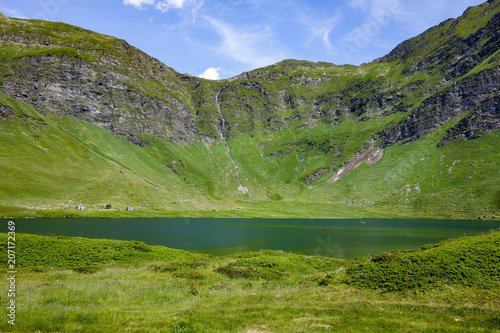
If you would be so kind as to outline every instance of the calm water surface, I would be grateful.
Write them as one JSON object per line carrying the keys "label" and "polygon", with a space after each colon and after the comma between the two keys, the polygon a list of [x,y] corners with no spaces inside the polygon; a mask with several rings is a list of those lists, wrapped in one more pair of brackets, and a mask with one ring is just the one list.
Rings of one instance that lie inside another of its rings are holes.
{"label": "calm water surface", "polygon": [[294,219],[203,219],[180,218],[176,219],[15,219],[17,232],[44,235],[58,235],[127,240],[139,240],[151,245],[163,245],[169,247],[219,255],[229,254],[244,251],[257,251],[263,249],[283,250],[301,254],[329,256],[339,258],[353,258],[395,249],[411,249],[438,242],[445,239],[467,235],[476,235],[500,228],[500,221],[460,221],[367,219],[363,225],[360,220]]}

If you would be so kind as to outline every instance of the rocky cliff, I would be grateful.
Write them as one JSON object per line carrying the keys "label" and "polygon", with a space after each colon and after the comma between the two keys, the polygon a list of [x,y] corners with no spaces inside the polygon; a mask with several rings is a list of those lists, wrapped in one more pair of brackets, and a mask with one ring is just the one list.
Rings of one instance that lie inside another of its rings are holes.
{"label": "rocky cliff", "polygon": [[141,134],[153,135],[179,143],[217,140],[218,118],[214,95],[223,88],[220,99],[223,114],[227,120],[228,136],[255,130],[281,130],[287,127],[313,127],[319,123],[334,124],[345,119],[367,120],[401,112],[410,112],[395,128],[384,130],[382,146],[415,139],[439,127],[445,122],[465,112],[469,112],[468,121],[452,131],[454,136],[472,138],[480,132],[498,129],[498,110],[495,98],[498,94],[498,68],[500,40],[500,1],[490,1],[480,6],[468,9],[461,18],[448,20],[416,37],[404,42],[383,58],[358,67],[287,60],[272,66],[245,73],[224,82],[210,82],[180,74],[121,40],[59,23],[1,18],[0,39],[2,47],[2,91],[35,107],[45,114],[69,115],[102,126],[135,143],[141,144]]}
{"label": "rocky cliff", "polygon": [[2,58],[3,77],[2,90],[8,94],[40,110],[43,114],[66,115],[105,127],[119,136],[141,145],[140,134],[149,134],[181,143],[203,140],[203,136],[197,126],[189,104],[189,97],[183,85],[183,76],[151,57],[131,46],[124,41],[60,23],[11,19],[5,17],[1,20],[0,31],[0,41],[4,52]]}

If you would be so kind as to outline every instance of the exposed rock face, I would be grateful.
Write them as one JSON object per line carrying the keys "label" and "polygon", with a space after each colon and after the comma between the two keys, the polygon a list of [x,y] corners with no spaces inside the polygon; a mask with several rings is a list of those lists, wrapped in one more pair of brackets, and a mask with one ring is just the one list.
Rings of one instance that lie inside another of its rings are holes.
{"label": "exposed rock face", "polygon": [[[385,57],[358,67],[290,60],[242,74],[224,82],[211,82],[178,73],[123,41],[59,23],[20,20],[0,17],[0,42],[3,47],[19,48],[2,57],[0,86],[5,93],[33,106],[42,113],[59,116],[68,115],[107,128],[119,136],[139,145],[148,145],[147,135],[168,139],[173,143],[212,142],[219,140],[220,117],[215,102],[216,92],[225,87],[218,99],[221,114],[226,121],[225,137],[230,138],[242,133],[312,128],[320,124],[336,125],[347,120],[362,121],[381,118],[401,112],[410,112],[400,122],[372,136],[381,138],[381,147],[413,141],[441,126],[452,119],[467,114],[455,127],[449,130],[443,142],[452,138],[462,137],[473,139],[485,132],[497,130],[500,126],[498,118],[500,25],[500,1],[496,0],[466,11],[462,17],[446,21],[420,35],[401,44]],[[9,111],[1,109],[0,117],[9,117]]]}
{"label": "exposed rock face", "polygon": [[477,130],[484,132],[497,130],[500,126],[499,110],[500,106],[499,100],[500,90],[500,68],[493,68],[481,72],[474,76],[466,78],[454,84],[450,87],[426,99],[421,105],[410,112],[409,116],[394,127],[386,129],[383,134],[384,139],[381,145],[383,148],[398,142],[406,143],[414,141],[426,134],[438,128],[449,121],[464,113],[469,112],[468,116],[452,129],[448,131],[447,138],[456,137],[466,137],[470,139],[478,137],[472,134]]}
{"label": "exposed rock face", "polygon": [[439,144],[443,144],[448,141],[455,138],[465,138],[471,140],[480,137],[486,132],[492,132],[500,128],[500,95],[495,96],[483,102],[456,125],[447,131],[445,136]]}
{"label": "exposed rock face", "polygon": [[[93,44],[88,50],[55,48],[61,46],[70,46],[75,47],[74,43],[62,44],[60,39],[46,40],[44,33],[13,34],[6,28],[0,36],[0,42],[11,43],[30,50],[45,50],[38,55],[33,55],[34,51],[28,52],[22,56],[5,59],[4,65],[14,74],[6,77],[2,85],[2,91],[36,108],[46,115],[68,115],[107,128],[120,136],[137,144],[143,144],[142,133],[168,139],[177,143],[185,143],[203,139],[203,135],[198,128],[184,100],[180,75],[171,69],[122,41],[113,40],[113,54],[105,49],[99,52],[92,47],[99,47]],[[63,28],[59,31],[55,28],[54,34],[64,35]],[[44,44],[50,44],[49,49]],[[87,53],[92,54],[92,59]]]}
{"label": "exposed rock face", "polygon": [[317,170],[313,173],[307,176],[304,180],[304,181],[306,184],[310,184],[316,181],[326,173],[330,169],[326,168],[322,168],[318,170]]}
{"label": "exposed rock face", "polygon": [[[499,83],[498,71],[500,42],[500,1],[492,1],[475,8],[469,8],[460,19],[451,19],[401,44],[385,57],[358,68],[321,63],[317,64],[288,60],[272,66],[243,74],[233,79],[227,92],[234,88],[231,95],[224,94],[220,97],[226,110],[239,110],[237,116],[233,117],[233,130],[244,131],[253,130],[256,126],[244,128],[241,124],[246,122],[257,123],[259,118],[267,120],[262,126],[265,130],[278,131],[300,124],[301,128],[311,128],[321,123],[332,124],[348,119],[361,121],[411,110],[408,116],[395,126],[385,130],[378,136],[383,138],[382,148],[400,142],[411,142],[440,127],[448,121],[465,113],[469,113],[466,127],[462,122],[461,127],[464,133],[456,133],[454,137],[474,138],[479,131],[496,131],[500,125],[495,114],[498,104],[497,99]],[[387,64],[387,71],[379,70],[375,78],[366,75],[375,63],[380,66]],[[400,80],[394,78],[398,69],[404,78]],[[479,25],[480,20],[485,20],[484,26]],[[396,70],[389,69],[396,63]],[[281,116],[286,112],[290,116]]]}
{"label": "exposed rock face", "polygon": [[0,105],[0,119],[6,119],[10,118],[15,117],[15,114],[12,108],[8,106]]}

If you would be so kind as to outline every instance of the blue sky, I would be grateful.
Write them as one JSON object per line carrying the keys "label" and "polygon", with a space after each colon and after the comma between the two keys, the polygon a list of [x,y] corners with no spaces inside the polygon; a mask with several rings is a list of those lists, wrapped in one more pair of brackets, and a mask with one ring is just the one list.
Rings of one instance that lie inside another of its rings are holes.
{"label": "blue sky", "polygon": [[359,64],[371,61],[386,54],[401,42],[418,34],[446,19],[460,16],[467,8],[485,2],[476,0],[328,0],[307,1],[302,0],[46,0],[0,0],[0,11],[9,16],[24,18],[33,18],[64,22],[105,34],[121,38],[178,71],[212,79],[220,79],[234,76],[246,71],[265,66],[287,59],[322,61],[338,64]]}

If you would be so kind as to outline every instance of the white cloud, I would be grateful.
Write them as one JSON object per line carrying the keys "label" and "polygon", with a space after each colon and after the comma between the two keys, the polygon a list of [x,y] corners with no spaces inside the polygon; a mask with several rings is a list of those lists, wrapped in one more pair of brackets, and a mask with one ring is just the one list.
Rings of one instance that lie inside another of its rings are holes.
{"label": "white cloud", "polygon": [[218,80],[220,79],[220,75],[219,71],[222,69],[219,67],[217,68],[211,67],[209,68],[208,68],[202,73],[198,75],[198,77],[207,79],[212,80]]}
{"label": "white cloud", "polygon": [[221,45],[217,46],[215,50],[242,63],[249,65],[255,68],[267,66],[277,62],[285,58],[283,51],[275,51],[280,46],[272,37],[270,29],[266,27],[252,28],[242,29],[234,27],[213,18],[205,17],[205,18],[223,39]]}
{"label": "white cloud", "polygon": [[195,23],[196,19],[197,13],[202,7],[204,4],[204,0],[202,0],[198,5],[191,10],[192,16],[193,17],[192,22]]}
{"label": "white cloud", "polygon": [[142,9],[142,5],[150,5],[154,4],[155,0],[123,0],[123,4],[126,5],[131,5],[137,8]]}
{"label": "white cloud", "polygon": [[155,8],[162,11],[162,12],[166,12],[170,9],[173,8],[178,9],[183,8],[185,3],[190,2],[192,2],[192,0],[162,0],[164,1],[159,1],[155,4]]}
{"label": "white cloud", "polygon": [[131,5],[139,9],[143,9],[143,5],[154,5],[155,8],[163,12],[167,12],[168,10],[173,8],[175,9],[179,9],[183,8],[185,4],[196,0],[163,0],[159,1],[153,0],[123,0],[123,4],[127,5]]}
{"label": "white cloud", "polygon": [[332,50],[333,48],[330,42],[330,34],[331,32],[334,28],[336,22],[334,20],[330,20],[330,21],[323,22],[319,22],[313,26],[309,26],[312,34],[312,38],[307,42],[309,42],[314,39],[318,38],[322,40],[325,46],[328,50]]}

